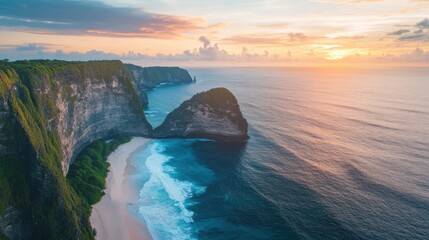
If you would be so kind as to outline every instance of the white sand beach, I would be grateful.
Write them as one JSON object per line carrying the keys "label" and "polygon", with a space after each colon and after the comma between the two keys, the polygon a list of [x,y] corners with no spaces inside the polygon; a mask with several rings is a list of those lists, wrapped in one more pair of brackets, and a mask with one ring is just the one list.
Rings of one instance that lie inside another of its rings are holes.
{"label": "white sand beach", "polygon": [[126,177],[131,174],[130,159],[134,152],[145,146],[151,139],[139,138],[133,138],[130,142],[120,146],[109,156],[107,161],[110,163],[110,171],[107,178],[105,193],[100,202],[94,205],[90,219],[92,226],[97,231],[96,240],[120,240],[137,239],[150,240],[151,238],[144,221],[138,218],[132,211],[132,206],[138,199],[139,189],[134,189]]}

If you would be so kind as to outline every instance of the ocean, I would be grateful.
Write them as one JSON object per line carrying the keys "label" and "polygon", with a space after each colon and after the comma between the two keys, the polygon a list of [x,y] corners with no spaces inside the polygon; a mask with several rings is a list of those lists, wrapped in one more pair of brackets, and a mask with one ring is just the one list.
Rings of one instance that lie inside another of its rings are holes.
{"label": "ocean", "polygon": [[197,83],[187,84],[162,85],[148,92],[150,107],[145,111],[151,125],[158,126],[169,112],[196,93],[220,86],[230,89],[238,99],[242,111],[249,123],[249,141],[244,144],[227,144],[204,140],[155,140],[135,155],[132,162],[136,169],[134,180],[141,187],[138,216],[145,220],[153,239],[376,239],[429,239],[429,68],[189,68],[190,75],[196,76]]}

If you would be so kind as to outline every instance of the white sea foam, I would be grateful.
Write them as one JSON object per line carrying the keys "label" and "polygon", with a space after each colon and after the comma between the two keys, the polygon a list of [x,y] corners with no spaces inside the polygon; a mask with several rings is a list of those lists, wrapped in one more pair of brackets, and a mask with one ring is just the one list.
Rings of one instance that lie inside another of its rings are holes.
{"label": "white sea foam", "polygon": [[192,205],[190,198],[194,195],[201,194],[205,191],[205,187],[196,185],[187,181],[181,181],[172,177],[176,173],[174,168],[165,164],[172,158],[162,153],[165,151],[157,141],[150,146],[150,155],[146,160],[145,164],[150,173],[150,178],[144,185],[140,192],[141,198],[139,212],[144,219],[151,234],[154,239],[192,239],[192,232],[193,212],[186,207]]}
{"label": "white sea foam", "polygon": [[145,110],[145,112],[144,110],[145,114],[155,114],[159,113],[159,111],[149,110]]}

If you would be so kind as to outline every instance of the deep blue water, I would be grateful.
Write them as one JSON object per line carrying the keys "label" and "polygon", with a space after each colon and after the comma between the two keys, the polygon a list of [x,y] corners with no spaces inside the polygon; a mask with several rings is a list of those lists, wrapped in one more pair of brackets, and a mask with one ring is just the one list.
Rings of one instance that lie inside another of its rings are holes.
{"label": "deep blue water", "polygon": [[168,113],[195,93],[224,85],[234,93],[249,124],[250,139],[246,144],[234,145],[202,140],[156,140],[136,155],[133,162],[137,169],[139,183],[141,187],[140,216],[145,220],[153,239],[429,239],[429,69],[419,68],[383,69],[249,68],[197,68],[188,70],[198,78],[196,84],[164,85],[148,92],[150,105],[146,112],[149,121],[157,127]]}

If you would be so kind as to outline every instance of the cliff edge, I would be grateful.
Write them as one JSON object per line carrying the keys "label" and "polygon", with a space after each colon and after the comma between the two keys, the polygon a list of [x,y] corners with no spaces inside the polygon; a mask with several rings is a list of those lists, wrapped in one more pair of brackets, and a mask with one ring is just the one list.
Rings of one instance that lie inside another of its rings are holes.
{"label": "cliff edge", "polygon": [[189,83],[194,82],[187,70],[177,67],[141,67],[136,65],[130,64],[124,64],[130,71],[134,76],[137,85],[139,89],[153,88],[161,84],[166,83]]}

